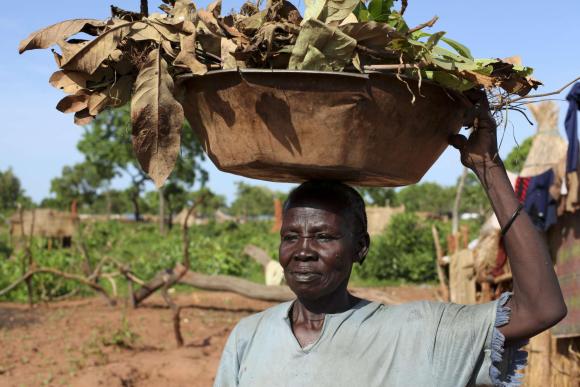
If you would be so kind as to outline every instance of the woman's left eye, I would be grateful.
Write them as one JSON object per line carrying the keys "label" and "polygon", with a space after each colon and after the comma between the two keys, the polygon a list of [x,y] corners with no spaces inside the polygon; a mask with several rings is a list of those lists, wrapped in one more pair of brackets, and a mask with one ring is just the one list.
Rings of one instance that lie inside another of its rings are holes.
{"label": "woman's left eye", "polygon": [[320,234],[316,234],[315,238],[319,241],[329,241],[334,239],[331,235],[322,233]]}

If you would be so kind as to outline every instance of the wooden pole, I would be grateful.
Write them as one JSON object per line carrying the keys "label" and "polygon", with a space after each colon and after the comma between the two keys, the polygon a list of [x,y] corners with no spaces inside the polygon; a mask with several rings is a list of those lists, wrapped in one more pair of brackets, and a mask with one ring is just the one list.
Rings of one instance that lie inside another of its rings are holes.
{"label": "wooden pole", "polygon": [[140,4],[140,12],[143,17],[147,17],[149,16],[148,7],[148,0],[141,0]]}
{"label": "wooden pole", "polygon": [[444,301],[449,301],[449,291],[446,280],[441,263],[443,257],[443,253],[442,248],[440,244],[439,238],[439,234],[435,226],[432,224],[432,231],[436,252],[436,268],[439,281],[440,285],[440,290],[441,296]]}

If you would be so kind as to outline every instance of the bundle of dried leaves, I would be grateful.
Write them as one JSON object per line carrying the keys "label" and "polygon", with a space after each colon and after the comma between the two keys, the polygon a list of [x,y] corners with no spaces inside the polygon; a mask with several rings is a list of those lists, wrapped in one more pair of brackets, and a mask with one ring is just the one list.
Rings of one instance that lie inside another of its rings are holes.
{"label": "bundle of dried leaves", "polygon": [[[238,13],[221,16],[221,0],[217,0],[205,9],[197,9],[191,0],[163,0],[160,13],[146,15],[126,11],[112,6],[112,18],[105,20],[77,19],[61,22],[33,33],[20,43],[19,52],[58,45],[60,51],[52,51],[59,70],[50,77],[50,84],[69,94],[56,105],[59,111],[75,114],[75,124],[86,125],[103,109],[118,107],[131,101],[134,149],[142,167],[159,187],[168,178],[179,154],[180,132],[184,118],[182,106],[178,100],[175,79],[182,74],[202,75],[209,71],[220,69],[251,68],[363,72],[372,71],[395,71],[403,82],[402,76],[431,80],[449,88],[465,90],[477,87],[489,89],[499,87],[509,93],[524,95],[541,83],[530,78],[532,69],[493,59],[474,59],[467,47],[444,36],[444,32],[426,33],[425,29],[433,26],[437,18],[410,29],[403,17],[408,0],[401,0],[401,8],[395,11],[394,0],[305,0],[306,8],[303,17],[294,5],[284,0],[269,0],[265,8],[249,2],[243,5]],[[76,38],[81,33],[93,39]],[[449,48],[438,46],[443,41]]]}

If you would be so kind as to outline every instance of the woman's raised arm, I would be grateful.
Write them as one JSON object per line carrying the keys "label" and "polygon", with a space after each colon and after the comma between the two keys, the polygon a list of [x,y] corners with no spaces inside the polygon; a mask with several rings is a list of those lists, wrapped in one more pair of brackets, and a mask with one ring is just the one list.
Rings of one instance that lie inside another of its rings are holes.
{"label": "woman's raised arm", "polygon": [[[529,338],[551,327],[565,317],[567,311],[548,249],[543,239],[539,234],[528,215],[522,209],[516,217],[503,238],[513,277],[513,295],[508,304],[511,309],[511,317],[509,323],[499,328],[502,333],[509,340]],[[504,166],[497,152],[497,131],[496,124],[489,111],[487,100],[483,93],[477,97],[479,109],[474,125],[475,129],[468,139],[461,135],[450,136],[449,143],[460,151],[462,163],[476,174],[481,182],[489,198],[494,211],[502,227],[506,226],[518,210],[519,204]]]}

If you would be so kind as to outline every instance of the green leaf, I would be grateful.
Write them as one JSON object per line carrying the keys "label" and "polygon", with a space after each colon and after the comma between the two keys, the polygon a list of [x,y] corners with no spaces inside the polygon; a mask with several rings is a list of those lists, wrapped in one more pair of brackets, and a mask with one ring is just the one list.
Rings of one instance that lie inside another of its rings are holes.
{"label": "green leaf", "polygon": [[445,35],[445,32],[441,31],[436,33],[435,33],[430,36],[426,44],[426,45],[428,49],[432,49],[435,45],[437,45],[440,39],[442,39],[443,35]]}
{"label": "green leaf", "polygon": [[296,42],[290,58],[288,68],[292,70],[309,70],[332,71],[340,71],[352,60],[357,42],[356,40],[337,29],[329,26],[316,19],[308,19],[304,23]]}
{"label": "green leaf", "polygon": [[318,19],[326,23],[329,23],[335,21],[340,22],[350,15],[359,4],[361,0],[305,0],[306,9],[305,7],[304,21],[302,23],[304,26],[305,20],[312,19]]}
{"label": "green leaf", "polygon": [[407,24],[401,15],[397,12],[391,12],[388,17],[387,23],[394,28],[400,32],[406,33],[409,29],[408,25]]}
{"label": "green leaf", "polygon": [[391,8],[393,7],[394,0],[371,0],[368,5],[368,9],[370,16],[371,20],[378,21],[387,21],[391,12]]}
{"label": "green leaf", "polygon": [[353,12],[359,21],[360,22],[368,21],[369,19],[369,13],[367,8],[364,2],[361,0],[353,10]]}
{"label": "green leaf", "polygon": [[427,79],[435,82],[442,86],[461,91],[465,91],[474,88],[475,84],[464,79],[458,77],[445,71],[422,71],[423,77]]}
{"label": "green leaf", "polygon": [[464,57],[466,57],[470,59],[474,59],[470,51],[467,47],[460,43],[454,40],[447,38],[442,38],[440,39],[451,47],[459,54]]}

